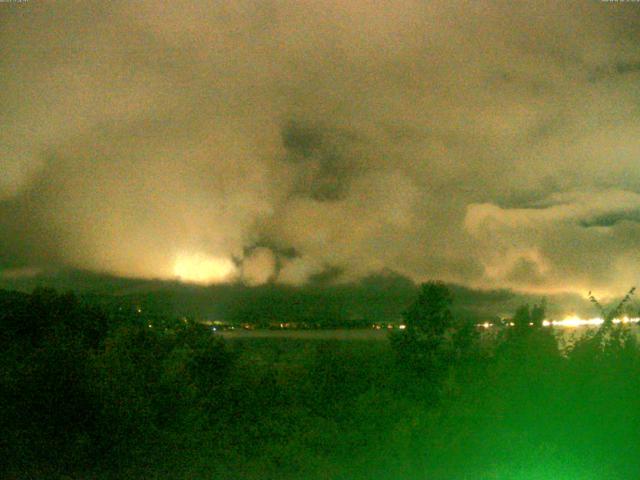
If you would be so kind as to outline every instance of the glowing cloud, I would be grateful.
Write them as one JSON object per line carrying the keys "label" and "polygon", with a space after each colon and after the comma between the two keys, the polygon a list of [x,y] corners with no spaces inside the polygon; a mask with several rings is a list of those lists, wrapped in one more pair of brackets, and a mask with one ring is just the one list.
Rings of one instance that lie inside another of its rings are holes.
{"label": "glowing cloud", "polygon": [[571,0],[564,2],[341,1],[140,0],[133,2],[29,2],[24,6],[2,5],[1,41],[9,53],[0,58],[2,125],[0,132],[0,269],[69,268],[136,278],[180,279],[201,283],[238,279],[251,286],[272,282],[301,286],[330,267],[341,271],[340,281],[352,281],[390,269],[416,282],[438,279],[484,290],[509,288],[533,294],[597,291],[613,297],[640,283],[640,148],[638,102],[640,15],[638,4]]}
{"label": "glowing cloud", "polygon": [[223,257],[212,256],[200,253],[194,254],[179,254],[176,258],[174,266],[174,275],[181,281],[189,283],[206,284],[211,284],[224,282],[229,280],[235,275],[237,270],[236,266],[231,259]]}

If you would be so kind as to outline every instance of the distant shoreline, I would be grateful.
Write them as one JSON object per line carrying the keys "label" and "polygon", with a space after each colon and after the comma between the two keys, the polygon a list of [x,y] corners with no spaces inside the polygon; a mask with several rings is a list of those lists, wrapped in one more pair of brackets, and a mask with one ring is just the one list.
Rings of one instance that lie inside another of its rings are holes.
{"label": "distant shoreline", "polygon": [[225,330],[215,333],[226,339],[236,339],[273,338],[333,340],[331,339],[344,340],[387,340],[387,331],[367,328],[361,329],[328,329],[306,330],[287,329],[277,330],[263,329],[247,330],[243,329]]}

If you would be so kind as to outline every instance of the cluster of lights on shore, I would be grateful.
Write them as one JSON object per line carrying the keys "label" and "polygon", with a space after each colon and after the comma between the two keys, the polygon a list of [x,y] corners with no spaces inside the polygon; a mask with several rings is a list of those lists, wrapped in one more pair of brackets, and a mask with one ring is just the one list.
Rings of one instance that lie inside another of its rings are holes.
{"label": "cluster of lights on shore", "polygon": [[[544,320],[541,324],[545,327],[555,327],[568,328],[600,326],[604,323],[604,319],[600,317],[596,317],[588,319],[583,319],[576,316],[569,316],[561,320]],[[640,317],[626,317],[613,319],[612,324],[636,324],[640,322]],[[479,327],[487,329],[496,325],[493,323],[485,322],[477,325]],[[504,324],[508,327],[516,326],[512,321]],[[533,326],[533,323],[529,323],[529,326]]]}

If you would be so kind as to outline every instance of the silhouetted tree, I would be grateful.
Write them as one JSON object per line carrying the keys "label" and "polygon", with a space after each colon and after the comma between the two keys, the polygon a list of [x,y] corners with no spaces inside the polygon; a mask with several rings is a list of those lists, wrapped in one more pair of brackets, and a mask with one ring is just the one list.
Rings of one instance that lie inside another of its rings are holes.
{"label": "silhouetted tree", "polygon": [[526,304],[519,306],[516,310],[512,320],[514,324],[516,331],[526,330],[528,328],[531,321],[531,317],[529,309],[529,305]]}
{"label": "silhouetted tree", "polygon": [[410,306],[403,315],[407,332],[416,332],[432,336],[442,336],[446,330],[452,326],[453,318],[450,308],[452,303],[452,297],[450,292],[446,286],[441,282],[430,281],[421,285],[421,289],[417,298]]}
{"label": "silhouetted tree", "polygon": [[513,331],[517,334],[522,334],[520,333],[531,331],[533,326],[534,330],[543,327],[543,322],[546,316],[546,300],[543,299],[539,304],[535,304],[532,308],[527,304],[522,305],[517,308],[512,318],[512,321],[515,327]]}
{"label": "silhouetted tree", "polygon": [[625,307],[630,301],[635,292],[636,287],[632,287],[615,307],[607,311],[595,297],[590,290],[588,294],[589,300],[595,305],[604,321],[602,326],[605,330],[610,327],[615,319],[622,315]]}
{"label": "silhouetted tree", "polygon": [[392,347],[395,351],[399,360],[402,364],[419,373],[424,374],[435,380],[441,379],[445,374],[447,360],[451,359],[453,350],[451,331],[453,324],[453,316],[451,312],[452,297],[449,290],[442,282],[431,281],[421,285],[419,295],[403,315],[405,327],[403,331],[392,333],[390,338]]}
{"label": "silhouetted tree", "polygon": [[532,325],[537,328],[542,327],[546,316],[546,300],[542,299],[540,303],[533,306],[531,310],[530,317],[530,322],[534,324]]}
{"label": "silhouetted tree", "polygon": [[513,326],[506,328],[501,336],[501,341],[496,352],[500,360],[506,362],[507,368],[511,368],[516,365],[528,365],[536,367],[548,361],[556,361],[559,353],[556,339],[552,330],[542,326],[546,315],[546,302],[544,299],[539,303],[530,308],[526,303],[517,308],[512,318]]}
{"label": "silhouetted tree", "polygon": [[574,346],[571,353],[574,358],[597,358],[602,359],[605,357],[618,356],[628,349],[636,349],[636,338],[624,324],[614,325],[613,321],[623,315],[624,311],[635,292],[635,287],[632,287],[620,301],[616,306],[607,310],[595,297],[590,291],[588,295],[591,302],[597,309],[604,322],[597,331],[588,333],[578,342]]}

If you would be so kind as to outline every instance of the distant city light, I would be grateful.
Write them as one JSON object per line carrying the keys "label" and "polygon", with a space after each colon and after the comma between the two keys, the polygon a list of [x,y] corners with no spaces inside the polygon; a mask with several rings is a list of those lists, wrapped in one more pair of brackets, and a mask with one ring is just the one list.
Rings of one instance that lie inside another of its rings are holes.
{"label": "distant city light", "polygon": [[[600,326],[604,323],[604,319],[600,317],[595,317],[587,319],[583,319],[574,315],[572,315],[560,320],[544,320],[541,324],[545,327],[553,327],[570,328],[596,326]],[[635,324],[640,323],[640,317],[631,317],[625,316],[621,318],[612,319],[612,324]],[[484,322],[476,325],[478,327],[487,329],[494,325],[488,322]],[[515,322],[509,322],[504,324],[509,327],[515,326]],[[533,322],[529,322],[528,325],[533,326]]]}
{"label": "distant city light", "polygon": [[[596,317],[589,319],[582,319],[576,316],[569,316],[562,320],[552,321],[548,321],[542,322],[544,326],[576,327],[583,326],[598,326],[604,324],[604,319],[600,317]],[[631,318],[626,316],[625,317],[613,319],[611,323],[618,324],[627,324],[632,323],[634,324],[640,322],[640,318],[636,317]]]}

